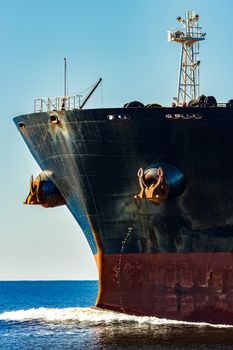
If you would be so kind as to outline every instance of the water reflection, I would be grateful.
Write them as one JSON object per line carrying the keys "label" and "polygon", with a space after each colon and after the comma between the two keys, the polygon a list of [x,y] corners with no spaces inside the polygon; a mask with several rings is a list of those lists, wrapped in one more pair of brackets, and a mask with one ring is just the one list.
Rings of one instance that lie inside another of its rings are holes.
{"label": "water reflection", "polygon": [[227,350],[233,349],[233,329],[227,329],[207,327],[199,327],[183,325],[143,325],[122,323],[118,325],[108,325],[103,328],[103,325],[96,326],[88,331],[92,333],[93,345],[93,349],[106,349],[110,350],[121,349],[153,349],[174,350],[183,349],[192,350],[196,349]]}
{"label": "water reflection", "polygon": [[154,318],[144,317],[138,317],[89,308],[79,308],[51,309],[42,308],[36,309],[22,310],[0,314],[0,349],[4,348],[5,344],[10,345],[12,349],[26,349],[87,350],[124,350],[122,349],[138,350],[143,349],[148,350],[152,349],[157,350],[197,350],[201,349],[210,350],[233,350],[233,327],[219,326],[215,327],[204,324],[196,325]]}

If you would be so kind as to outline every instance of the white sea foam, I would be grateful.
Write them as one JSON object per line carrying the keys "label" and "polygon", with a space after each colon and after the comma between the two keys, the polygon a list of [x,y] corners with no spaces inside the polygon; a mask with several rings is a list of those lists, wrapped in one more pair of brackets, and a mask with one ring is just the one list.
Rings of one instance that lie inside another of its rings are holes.
{"label": "white sea foam", "polygon": [[74,322],[78,322],[76,323],[85,322],[92,323],[93,325],[97,323],[116,323],[129,322],[141,324],[147,324],[156,326],[163,325],[186,325],[198,327],[206,327],[208,326],[218,328],[233,328],[233,326],[225,325],[216,325],[205,323],[196,323],[163,319],[158,318],[154,317],[142,316],[136,316],[104,310],[92,308],[66,308],[62,309],[54,308],[33,308],[33,309],[13,311],[0,314],[0,320],[9,321],[16,321],[20,322],[31,321],[39,321],[48,323],[57,322],[55,323]]}

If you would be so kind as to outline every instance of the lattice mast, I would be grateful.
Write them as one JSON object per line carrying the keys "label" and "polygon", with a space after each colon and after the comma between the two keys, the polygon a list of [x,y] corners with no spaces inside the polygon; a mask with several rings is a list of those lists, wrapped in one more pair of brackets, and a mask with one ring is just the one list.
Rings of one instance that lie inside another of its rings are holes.
{"label": "lattice mast", "polygon": [[168,42],[176,42],[181,44],[181,51],[180,62],[179,75],[177,97],[173,98],[175,99],[177,105],[185,105],[191,100],[195,100],[200,95],[199,90],[200,86],[199,81],[199,68],[200,64],[199,55],[199,42],[205,40],[206,33],[202,33],[202,29],[199,25],[199,15],[192,11],[185,11],[185,19],[180,18],[182,17],[177,17],[178,22],[182,24],[183,28],[179,29],[173,29],[168,32]]}

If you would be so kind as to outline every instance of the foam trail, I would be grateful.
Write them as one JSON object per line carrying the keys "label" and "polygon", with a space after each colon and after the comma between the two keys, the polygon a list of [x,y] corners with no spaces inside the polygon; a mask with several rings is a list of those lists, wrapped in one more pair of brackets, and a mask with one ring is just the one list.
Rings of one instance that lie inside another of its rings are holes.
{"label": "foam trail", "polygon": [[76,323],[84,322],[88,322],[93,324],[98,323],[116,323],[129,322],[141,324],[147,324],[156,326],[163,325],[190,325],[198,327],[204,327],[208,326],[216,328],[233,328],[233,326],[225,325],[216,325],[205,323],[197,323],[180,321],[161,319],[155,317],[141,316],[135,316],[126,314],[91,308],[66,308],[62,309],[54,308],[33,308],[33,309],[13,311],[0,314],[0,320],[5,321],[16,321],[20,322],[31,321],[38,321],[51,323],[52,322],[78,322]]}

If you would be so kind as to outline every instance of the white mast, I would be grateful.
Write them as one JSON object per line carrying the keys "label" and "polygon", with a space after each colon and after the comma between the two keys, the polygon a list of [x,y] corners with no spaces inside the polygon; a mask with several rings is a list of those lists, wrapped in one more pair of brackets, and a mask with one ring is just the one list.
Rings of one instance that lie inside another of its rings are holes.
{"label": "white mast", "polygon": [[169,42],[173,41],[181,44],[181,52],[179,74],[177,97],[174,98],[178,105],[185,105],[191,100],[195,100],[200,95],[199,90],[199,69],[200,61],[198,56],[199,54],[199,42],[205,40],[206,33],[202,33],[198,22],[200,17],[192,11],[185,11],[185,19],[180,18],[182,17],[177,17],[178,22],[182,24],[184,28],[178,29],[173,29],[168,32],[168,40]]}

